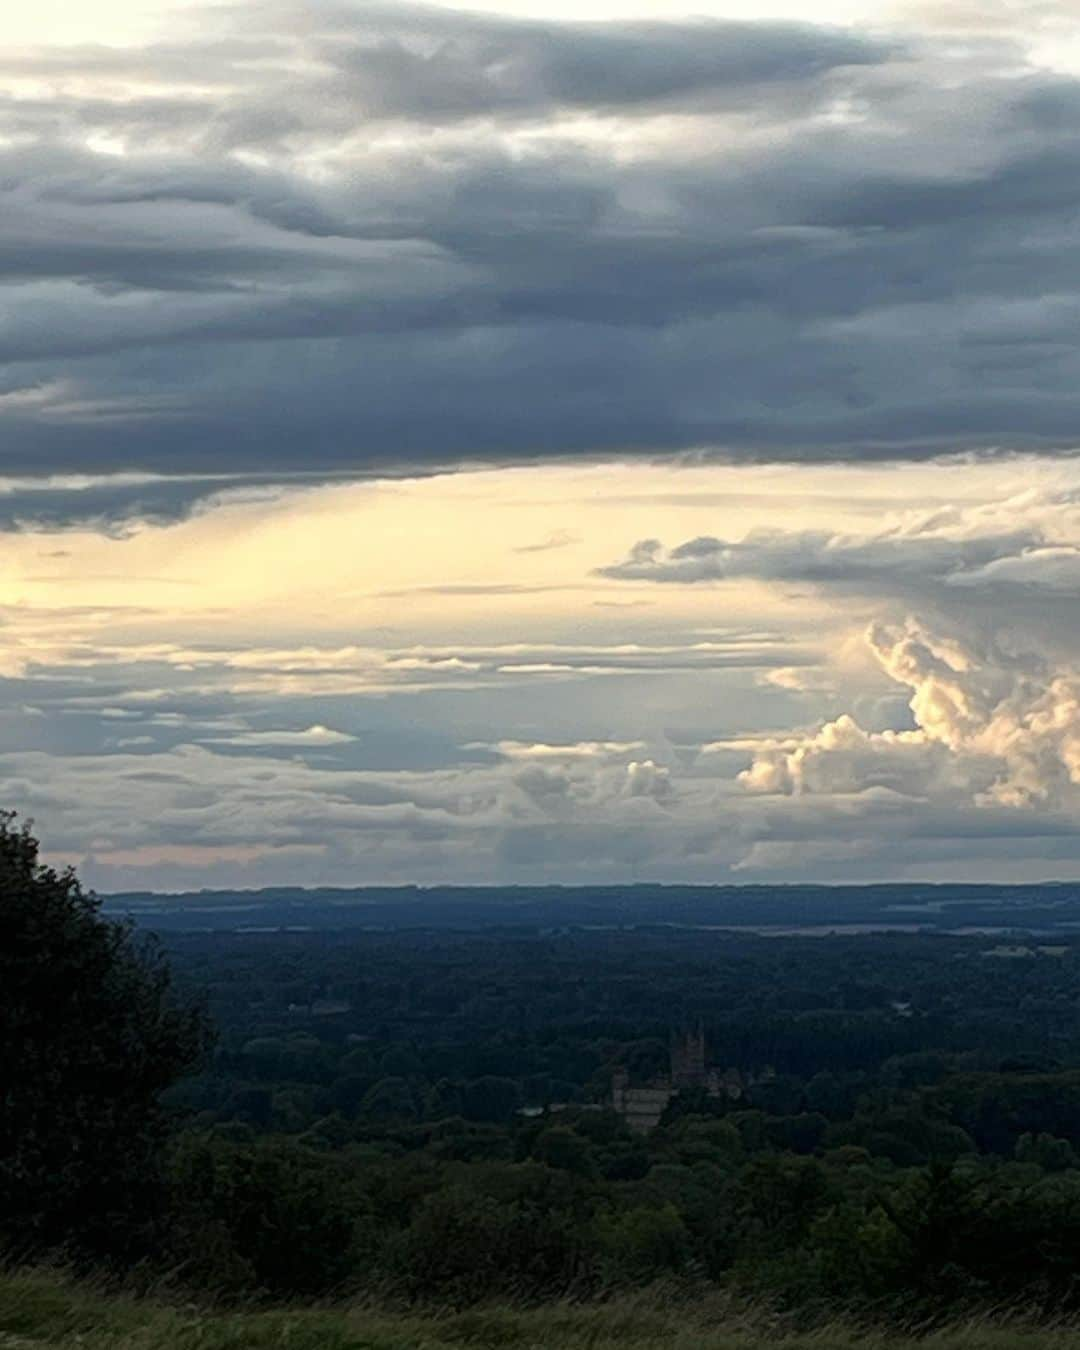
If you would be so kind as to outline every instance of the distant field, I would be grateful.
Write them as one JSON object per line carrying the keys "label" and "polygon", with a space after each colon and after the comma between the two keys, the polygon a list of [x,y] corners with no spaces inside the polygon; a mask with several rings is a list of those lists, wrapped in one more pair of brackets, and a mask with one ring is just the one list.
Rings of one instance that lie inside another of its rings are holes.
{"label": "distant field", "polygon": [[1034,1326],[975,1318],[918,1338],[833,1323],[810,1332],[795,1332],[763,1313],[736,1313],[718,1295],[687,1304],[653,1290],[602,1305],[555,1304],[531,1309],[496,1308],[429,1316],[381,1313],[359,1308],[209,1311],[182,1302],[111,1296],[45,1272],[0,1274],[0,1350],[223,1350],[458,1350],[462,1347],[515,1347],[519,1350],[762,1350],[903,1350],[1070,1350],[1078,1344],[1080,1325]]}

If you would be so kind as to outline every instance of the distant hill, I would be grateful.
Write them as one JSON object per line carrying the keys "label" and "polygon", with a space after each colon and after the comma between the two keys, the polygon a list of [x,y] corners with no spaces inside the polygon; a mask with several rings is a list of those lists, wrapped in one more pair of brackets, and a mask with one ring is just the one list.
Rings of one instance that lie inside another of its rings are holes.
{"label": "distant hill", "polygon": [[886,884],[862,886],[671,886],[648,884],[603,887],[480,887],[280,888],[252,891],[205,891],[169,895],[135,892],[103,897],[106,913],[132,917],[141,925],[162,931],[292,929],[556,929],[568,927],[645,927],[658,925],[800,931],[916,930],[1063,935],[1080,931],[1080,881],[1031,885]]}

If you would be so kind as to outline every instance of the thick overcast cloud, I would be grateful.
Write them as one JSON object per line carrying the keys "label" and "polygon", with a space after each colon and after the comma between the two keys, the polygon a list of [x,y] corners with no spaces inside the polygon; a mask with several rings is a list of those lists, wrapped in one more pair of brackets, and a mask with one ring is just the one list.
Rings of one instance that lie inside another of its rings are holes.
{"label": "thick overcast cloud", "polygon": [[1059,13],[1044,5],[959,38],[962,15],[901,8],[876,26],[719,19],[574,23],[401,4],[325,3],[187,7],[171,29],[121,45],[12,47],[0,62],[0,426],[8,472],[185,474],[397,471],[442,464],[701,448],[732,457],[826,459],[1025,447],[1072,450],[1080,411],[1078,194],[1080,79],[1028,41]]}

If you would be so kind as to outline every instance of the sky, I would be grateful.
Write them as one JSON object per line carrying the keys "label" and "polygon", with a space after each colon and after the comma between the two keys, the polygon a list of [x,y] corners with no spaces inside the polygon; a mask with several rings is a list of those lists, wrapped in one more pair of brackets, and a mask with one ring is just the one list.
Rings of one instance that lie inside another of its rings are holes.
{"label": "sky", "polygon": [[34,822],[48,853],[103,891],[285,885],[691,881],[1039,880],[1080,876],[1080,30],[1071,0],[778,0],[492,0],[472,6],[348,0],[106,0],[92,7],[41,0],[0,13],[0,797]]}

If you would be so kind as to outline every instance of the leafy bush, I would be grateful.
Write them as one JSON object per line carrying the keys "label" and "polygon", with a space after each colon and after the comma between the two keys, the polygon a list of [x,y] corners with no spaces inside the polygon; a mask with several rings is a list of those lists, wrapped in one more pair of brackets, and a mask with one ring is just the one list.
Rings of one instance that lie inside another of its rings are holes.
{"label": "leafy bush", "polygon": [[9,814],[0,816],[0,1243],[11,1254],[23,1256],[53,1248],[116,1262],[135,1260],[151,1247],[160,1224],[163,1193],[161,1164],[166,1122],[160,1099],[164,1090],[197,1061],[207,1042],[206,1023],[194,1008],[180,1006],[172,996],[169,971],[156,947],[136,940],[129,927],[106,921],[72,872],[58,872],[40,863],[38,841]]}
{"label": "leafy bush", "polygon": [[172,1157],[170,1170],[175,1252],[189,1278],[206,1287],[222,1290],[255,1289],[279,1296],[323,1294],[340,1287],[355,1271],[360,1203],[348,1183],[348,1170],[339,1157],[328,1157],[287,1141],[261,1140],[247,1145],[213,1137],[189,1136],[181,1140]]}

